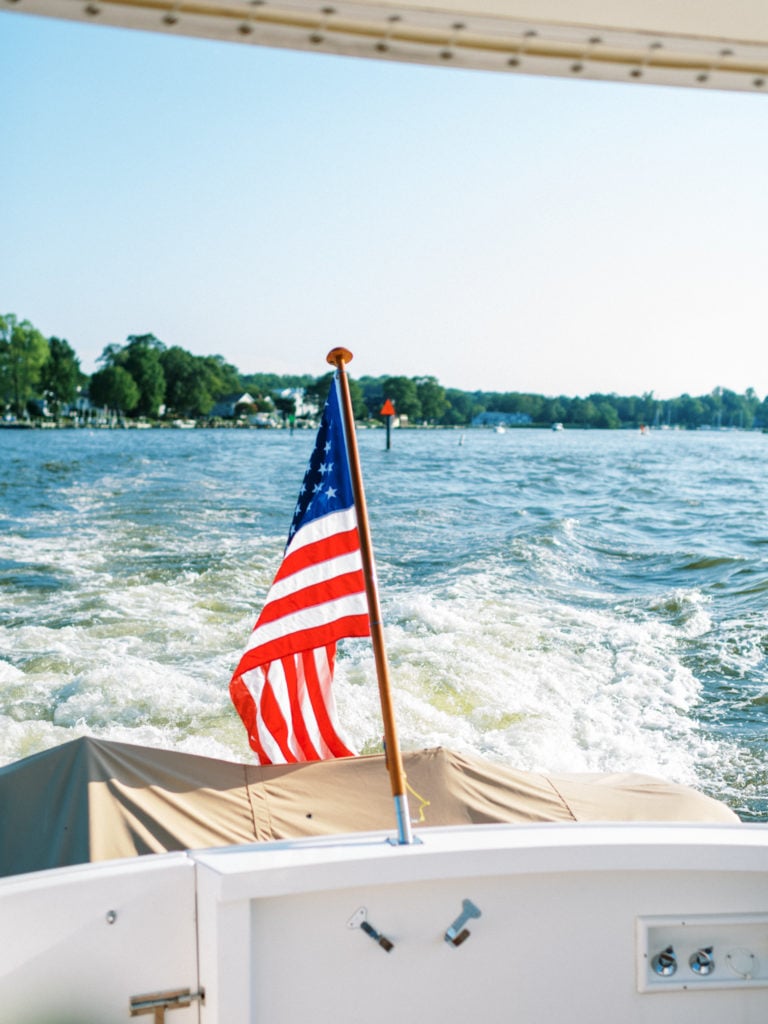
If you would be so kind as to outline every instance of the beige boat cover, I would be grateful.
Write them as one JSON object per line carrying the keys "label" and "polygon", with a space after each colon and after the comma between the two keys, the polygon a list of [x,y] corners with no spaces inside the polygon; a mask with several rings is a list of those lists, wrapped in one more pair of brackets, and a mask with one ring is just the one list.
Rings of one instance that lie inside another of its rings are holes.
{"label": "beige boat cover", "polygon": [[[122,743],[81,738],[0,768],[0,875],[9,875],[73,864],[159,852],[369,830],[394,830],[394,809],[382,755],[286,766],[241,764]],[[419,827],[476,823],[513,823],[623,821],[725,822],[739,821],[728,807],[691,789],[639,774],[534,774],[492,764],[473,756],[439,748],[404,754],[411,814]]]}

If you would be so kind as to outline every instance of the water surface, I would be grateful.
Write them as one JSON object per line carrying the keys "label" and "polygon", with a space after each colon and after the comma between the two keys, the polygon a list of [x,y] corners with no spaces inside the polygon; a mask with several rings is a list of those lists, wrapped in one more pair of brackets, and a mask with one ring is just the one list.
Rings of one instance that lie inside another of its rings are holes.
{"label": "water surface", "polygon": [[[360,442],[401,742],[405,750],[442,744],[524,769],[556,771],[644,771],[694,785],[726,801],[744,817],[768,821],[766,776],[768,529],[767,436],[740,432],[580,432],[394,431],[391,451],[385,451],[383,431],[361,431]],[[250,759],[244,731],[229,701],[228,682],[280,560],[313,435],[260,431],[82,431],[0,431],[0,762],[4,763],[85,734],[235,759]],[[381,729],[370,643],[357,640],[340,649],[337,680],[339,712],[354,746],[363,751],[379,750]]]}

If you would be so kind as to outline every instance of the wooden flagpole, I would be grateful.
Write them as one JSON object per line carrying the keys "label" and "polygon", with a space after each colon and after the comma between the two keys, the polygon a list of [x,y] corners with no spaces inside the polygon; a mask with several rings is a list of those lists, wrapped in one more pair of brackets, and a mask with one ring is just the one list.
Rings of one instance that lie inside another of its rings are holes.
{"label": "wooden flagpole", "polygon": [[405,779],[394,714],[372,545],[360,465],[349,384],[345,366],[354,357],[346,348],[335,348],[327,355],[327,361],[338,369],[342,401],[342,407],[353,491],[356,509],[371,633],[383,720],[386,763],[389,772],[396,813],[399,844],[410,844],[414,842],[409,813]]}

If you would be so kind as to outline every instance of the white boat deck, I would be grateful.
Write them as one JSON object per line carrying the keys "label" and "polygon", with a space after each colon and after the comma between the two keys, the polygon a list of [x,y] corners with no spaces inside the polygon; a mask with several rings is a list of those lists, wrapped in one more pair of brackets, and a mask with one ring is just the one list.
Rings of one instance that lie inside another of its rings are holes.
{"label": "white boat deck", "polygon": [[[768,1014],[768,827],[743,825],[608,825],[476,826],[425,830],[413,846],[396,846],[380,833],[166,854],[47,871],[0,880],[0,915],[5,955],[0,984],[2,1019],[18,1024],[107,1024],[128,1019],[131,1009],[177,1024],[243,1024],[247,1022],[365,1024],[392,1021],[575,1022],[652,1021],[656,1024],[764,1022]],[[161,1012],[151,1007],[152,997],[187,990],[190,994]],[[675,973],[657,973],[654,958],[672,945]],[[708,973],[692,969],[690,960],[708,948],[714,966]],[[447,941],[466,930],[470,933],[457,944]]]}

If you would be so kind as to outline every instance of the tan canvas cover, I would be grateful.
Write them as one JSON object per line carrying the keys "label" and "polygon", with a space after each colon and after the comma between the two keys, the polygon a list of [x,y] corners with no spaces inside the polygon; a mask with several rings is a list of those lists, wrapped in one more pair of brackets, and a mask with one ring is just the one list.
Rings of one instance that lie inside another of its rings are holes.
{"label": "tan canvas cover", "polygon": [[[366,830],[395,829],[393,803],[382,755],[289,766],[260,767],[121,743],[82,738],[0,768],[0,876],[80,863],[150,853]],[[726,806],[687,788],[637,774],[587,775],[544,775],[514,770],[439,748],[404,754],[411,814],[419,827],[476,823],[515,823],[585,821],[644,821],[733,822],[739,819]]]}

